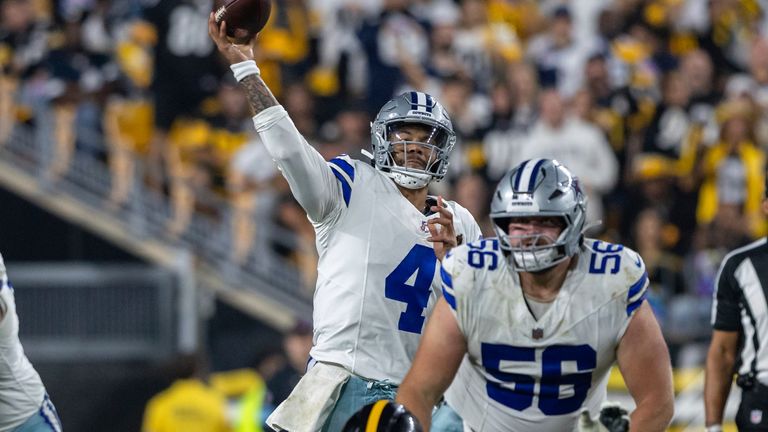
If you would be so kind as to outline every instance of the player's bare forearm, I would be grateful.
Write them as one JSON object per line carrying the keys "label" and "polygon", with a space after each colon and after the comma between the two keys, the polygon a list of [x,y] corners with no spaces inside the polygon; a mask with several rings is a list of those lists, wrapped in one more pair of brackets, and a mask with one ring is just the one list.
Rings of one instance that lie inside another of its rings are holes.
{"label": "player's bare forearm", "polygon": [[671,364],[667,347],[658,324],[648,303],[643,303],[633,316],[617,350],[617,358],[618,364],[629,391],[635,401],[637,407],[631,415],[630,431],[665,431],[674,414],[674,394],[673,390]]}
{"label": "player's bare forearm", "polygon": [[278,105],[279,103],[259,75],[253,75],[245,76],[240,83],[246,93],[247,99],[254,115],[255,115],[270,107]]}
{"label": "player's bare forearm", "polygon": [[443,363],[437,368],[432,360],[434,356],[425,357],[425,350],[422,343],[412,367],[398,390],[396,401],[402,404],[418,419],[425,431],[430,429],[432,411],[451,382],[458,366],[458,361],[455,367],[450,367],[443,373]]}
{"label": "player's bare forearm", "polygon": [[397,395],[396,401],[404,405],[419,421],[424,430],[429,431],[431,424],[431,415],[433,408],[439,400],[439,395],[436,397],[431,397],[418,389],[414,384],[404,382],[400,388]]}
{"label": "player's bare forearm", "polygon": [[642,401],[637,401],[637,406],[630,416],[630,432],[665,432],[670,423],[674,413],[674,402],[671,398],[667,401],[653,400],[650,398]]}
{"label": "player's bare forearm", "polygon": [[398,391],[396,401],[402,404],[418,418],[425,430],[429,430],[432,410],[451,383],[467,350],[466,342],[451,311],[450,307],[444,298],[440,298],[437,303],[427,324],[412,366]]}

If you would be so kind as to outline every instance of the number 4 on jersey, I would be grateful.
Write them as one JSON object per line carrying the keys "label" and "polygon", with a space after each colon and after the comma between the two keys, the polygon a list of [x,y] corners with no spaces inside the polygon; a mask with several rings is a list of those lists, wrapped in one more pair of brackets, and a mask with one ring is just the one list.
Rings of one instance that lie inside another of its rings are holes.
{"label": "number 4 on jersey", "polygon": [[[424,314],[430,297],[431,287],[435,272],[437,259],[433,249],[422,245],[415,245],[401,262],[387,277],[385,281],[385,296],[390,299],[406,303],[407,307],[401,314],[398,324],[398,330],[420,334],[425,320]],[[407,284],[415,276],[412,285]]]}

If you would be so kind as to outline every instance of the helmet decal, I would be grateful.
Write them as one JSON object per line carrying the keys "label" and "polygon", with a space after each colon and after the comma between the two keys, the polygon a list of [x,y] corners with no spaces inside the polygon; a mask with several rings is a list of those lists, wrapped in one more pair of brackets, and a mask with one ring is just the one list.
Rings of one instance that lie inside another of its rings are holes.
{"label": "helmet decal", "polygon": [[521,168],[518,172],[515,178],[514,191],[523,191],[532,192],[533,188],[535,187],[540,168],[547,159],[540,159],[536,160],[528,160],[522,163]]}
{"label": "helmet decal", "polygon": [[423,111],[431,114],[436,104],[434,98],[430,95],[425,93],[413,91],[410,92],[411,110],[416,112]]}

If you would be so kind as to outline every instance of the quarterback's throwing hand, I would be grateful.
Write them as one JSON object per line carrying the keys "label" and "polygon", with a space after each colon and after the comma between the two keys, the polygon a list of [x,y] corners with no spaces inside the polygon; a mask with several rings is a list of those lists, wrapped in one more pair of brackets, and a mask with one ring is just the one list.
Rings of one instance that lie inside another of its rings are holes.
{"label": "quarterback's throwing hand", "polygon": [[209,15],[208,26],[208,31],[211,38],[215,43],[219,52],[223,55],[230,64],[233,64],[254,59],[254,54],[251,41],[247,44],[235,44],[226,36],[226,23],[224,20],[220,24],[216,24],[213,12]]}
{"label": "quarterback's throwing hand", "polygon": [[426,240],[434,243],[434,250],[437,257],[441,262],[450,249],[458,245],[457,238],[453,224],[453,214],[443,203],[442,197],[438,195],[437,202],[437,206],[432,206],[431,210],[439,215],[428,220],[427,223],[430,235]]}

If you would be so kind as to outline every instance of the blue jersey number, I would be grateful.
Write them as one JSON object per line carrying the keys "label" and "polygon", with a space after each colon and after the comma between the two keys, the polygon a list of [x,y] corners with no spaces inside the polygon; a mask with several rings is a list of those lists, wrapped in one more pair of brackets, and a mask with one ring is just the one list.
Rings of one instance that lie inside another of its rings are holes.
{"label": "blue jersey number", "polygon": [[[493,252],[498,250],[498,241],[494,240],[484,239],[479,241],[477,246],[472,243],[468,244],[469,249],[468,256],[468,262],[470,266],[481,269],[486,267],[486,257],[488,260],[488,270],[495,270],[498,265],[498,255]],[[492,249],[489,251],[484,249]]]}
{"label": "blue jersey number", "polygon": [[605,274],[608,270],[610,262],[613,264],[609,273],[614,274],[618,272],[620,267],[621,256],[620,252],[623,250],[623,246],[604,242],[604,247],[602,246],[603,242],[599,241],[595,241],[592,248],[595,252],[599,252],[600,262],[597,262],[598,257],[598,253],[593,254],[590,260],[589,273],[594,274]]}
{"label": "blue jersey number", "polygon": [[[427,306],[431,290],[431,285],[434,277],[437,259],[433,249],[422,245],[415,245],[400,263],[387,277],[385,281],[385,296],[390,299],[406,303],[406,310],[401,313],[397,328],[403,331],[420,334],[425,320],[424,312]],[[412,286],[406,283],[415,273],[416,276]]]}
{"label": "blue jersey number", "polygon": [[[592,372],[596,366],[596,351],[588,345],[571,346],[567,345],[552,345],[542,351],[542,373],[539,388],[538,408],[546,415],[561,415],[574,412],[581,407],[591,386]],[[501,382],[514,384],[512,389],[493,381],[487,381],[486,389],[490,398],[510,408],[520,411],[524,410],[532,405],[535,392],[535,380],[532,376],[501,371],[501,362],[536,362],[536,348],[484,343],[481,345],[482,365],[490,374]],[[562,362],[574,362],[578,373],[562,374]],[[559,397],[562,386],[568,386],[573,394],[564,398]]]}

